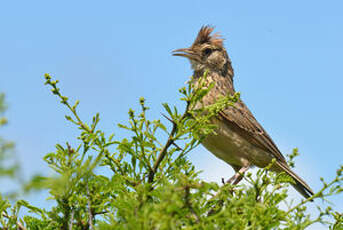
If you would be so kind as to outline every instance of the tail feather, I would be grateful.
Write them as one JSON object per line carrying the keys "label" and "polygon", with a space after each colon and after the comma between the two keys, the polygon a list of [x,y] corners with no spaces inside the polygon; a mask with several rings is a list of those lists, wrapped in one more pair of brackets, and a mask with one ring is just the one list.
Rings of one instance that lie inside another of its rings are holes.
{"label": "tail feather", "polygon": [[306,198],[308,198],[314,194],[314,193],[307,183],[302,179],[294,172],[289,168],[289,166],[282,162],[278,162],[277,160],[276,164],[278,167],[276,168],[280,169],[275,171],[283,171],[287,173],[288,175],[292,177],[295,182],[296,183],[291,185],[302,195]]}

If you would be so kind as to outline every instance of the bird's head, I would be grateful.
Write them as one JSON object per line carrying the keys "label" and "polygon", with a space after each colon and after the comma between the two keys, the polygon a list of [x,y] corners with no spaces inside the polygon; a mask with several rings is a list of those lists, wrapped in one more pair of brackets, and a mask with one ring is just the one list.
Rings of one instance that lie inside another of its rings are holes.
{"label": "bird's head", "polygon": [[233,75],[233,71],[231,66],[231,62],[223,45],[223,38],[217,33],[211,35],[214,29],[213,27],[207,26],[203,26],[200,30],[193,44],[189,48],[185,48],[174,50],[173,53],[174,56],[180,56],[185,57],[189,59],[192,65],[193,71],[203,71],[207,69],[211,71],[219,72],[224,76],[227,74]]}

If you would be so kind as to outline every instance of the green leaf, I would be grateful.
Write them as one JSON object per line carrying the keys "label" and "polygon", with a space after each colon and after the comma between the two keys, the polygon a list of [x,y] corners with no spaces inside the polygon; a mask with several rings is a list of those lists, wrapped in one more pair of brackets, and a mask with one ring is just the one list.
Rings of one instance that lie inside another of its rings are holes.
{"label": "green leaf", "polygon": [[162,103],[163,106],[170,116],[173,117],[173,114],[168,104],[166,103]]}

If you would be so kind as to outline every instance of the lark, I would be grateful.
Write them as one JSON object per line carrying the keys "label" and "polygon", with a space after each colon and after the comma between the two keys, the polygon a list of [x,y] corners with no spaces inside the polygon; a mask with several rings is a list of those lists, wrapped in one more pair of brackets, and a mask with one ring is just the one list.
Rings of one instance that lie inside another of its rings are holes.
{"label": "lark", "polygon": [[[267,166],[275,159],[275,163],[272,165],[271,170],[278,173],[284,172],[295,180],[294,188],[306,198],[314,194],[312,190],[307,183],[291,170],[284,157],[272,139],[255,118],[243,101],[241,99],[233,106],[229,106],[222,110],[218,114],[212,121],[217,127],[214,133],[207,136],[201,144],[217,157],[232,166],[236,173],[227,181],[235,185],[241,181],[245,172],[253,166],[263,168]],[[188,58],[194,71],[193,75],[194,79],[201,78],[207,70],[206,80],[214,83],[214,86],[202,100],[203,107],[213,104],[220,98],[227,95],[235,95],[235,90],[233,82],[234,73],[231,61],[223,44],[223,39],[218,33],[212,34],[214,28],[209,26],[203,26],[200,30],[193,44],[188,48],[178,49],[173,51],[173,55],[180,56]]]}

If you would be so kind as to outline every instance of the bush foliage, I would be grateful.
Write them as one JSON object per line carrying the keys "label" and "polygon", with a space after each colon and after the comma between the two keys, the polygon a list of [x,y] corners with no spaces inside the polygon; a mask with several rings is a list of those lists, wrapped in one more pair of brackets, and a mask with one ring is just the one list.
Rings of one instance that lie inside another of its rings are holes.
{"label": "bush foliage", "polygon": [[[185,103],[185,112],[179,112],[177,108],[163,103],[166,125],[159,120],[151,120],[147,118],[149,109],[143,97],[139,99],[140,111],[129,110],[127,124],[118,124],[118,128],[126,130],[128,138],[117,139],[114,135],[107,135],[97,127],[100,119],[97,113],[89,124],[82,120],[77,111],[78,101],[72,105],[67,97],[63,95],[57,85],[58,81],[45,74],[45,83],[51,87],[52,91],[71,112],[65,118],[79,129],[78,145],[74,146],[68,143],[56,145],[56,150],[45,155],[44,160],[54,172],[54,176],[36,176],[23,187],[27,191],[37,189],[49,191],[50,199],[55,201],[55,205],[49,210],[33,206],[24,200],[10,201],[4,195],[0,195],[0,229],[105,229],[245,229],[306,229],[314,223],[322,223],[330,229],[343,229],[343,215],[332,209],[327,200],[331,196],[342,193],[343,165],[338,169],[335,178],[330,182],[326,182],[322,179],[323,186],[313,197],[294,203],[289,201],[287,188],[292,181],[287,175],[270,173],[267,168],[258,170],[254,176],[250,173],[244,176],[247,183],[238,185],[211,183],[201,180],[191,161],[187,158],[187,154],[199,145],[202,139],[216,128],[208,121],[225,106],[233,106],[239,95],[223,97],[215,105],[197,110],[195,106],[210,89],[204,86],[204,78],[200,79],[196,86],[191,83],[186,87],[180,89],[181,98]],[[13,175],[15,167],[6,168],[1,163],[7,159],[8,143],[0,139],[0,176]],[[306,210],[310,206],[317,207],[318,212],[310,213]],[[290,156],[291,165],[294,165],[294,158],[297,154],[296,149]],[[3,99],[0,99],[0,113],[4,112]],[[19,214],[21,209],[27,209],[30,213],[26,215]],[[1,117],[1,126],[5,123],[5,119]],[[282,203],[286,208],[281,208]]]}

